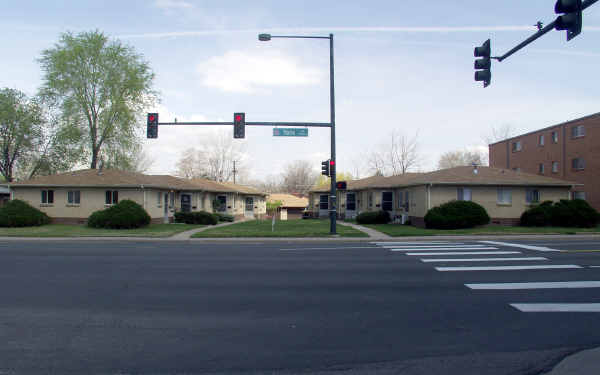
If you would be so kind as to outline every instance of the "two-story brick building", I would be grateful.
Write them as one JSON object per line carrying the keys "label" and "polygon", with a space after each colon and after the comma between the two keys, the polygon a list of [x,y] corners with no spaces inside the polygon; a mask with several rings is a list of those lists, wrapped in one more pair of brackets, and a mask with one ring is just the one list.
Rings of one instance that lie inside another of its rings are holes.
{"label": "two-story brick building", "polygon": [[535,131],[527,133],[489,145],[489,159],[490,167],[503,168],[542,175],[575,182],[582,184],[573,188],[572,197],[587,200],[595,209],[600,210],[600,112],[585,117],[554,125]]}

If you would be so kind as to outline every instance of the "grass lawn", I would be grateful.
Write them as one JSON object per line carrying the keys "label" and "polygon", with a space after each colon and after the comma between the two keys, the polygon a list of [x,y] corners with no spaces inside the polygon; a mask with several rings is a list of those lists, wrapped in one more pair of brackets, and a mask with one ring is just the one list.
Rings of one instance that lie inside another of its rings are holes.
{"label": "grass lawn", "polygon": [[524,227],[514,226],[516,227],[507,226],[493,225],[467,229],[446,230],[430,229],[424,229],[411,226],[395,224],[370,224],[365,226],[394,237],[411,236],[456,235],[490,235],[513,234],[572,234],[585,232],[586,233],[600,233],[600,227],[592,228],[577,228],[555,227]]}
{"label": "grass lawn", "polygon": [[[325,237],[330,236],[330,222],[327,220],[320,220],[312,219],[308,220],[296,219],[298,220],[276,221],[273,232],[271,220],[253,220],[222,227],[208,229],[193,235],[194,238],[229,237]],[[337,225],[336,232],[343,237],[368,237],[368,235],[353,228],[341,225]]]}
{"label": "grass lawn", "polygon": [[0,228],[0,237],[63,237],[121,237],[125,236],[138,237],[167,237],[188,230],[203,227],[202,225],[174,224],[152,224],[146,227],[137,229],[123,229],[119,230],[113,229],[102,229],[92,228],[82,225],[72,225],[50,224],[37,227]]}

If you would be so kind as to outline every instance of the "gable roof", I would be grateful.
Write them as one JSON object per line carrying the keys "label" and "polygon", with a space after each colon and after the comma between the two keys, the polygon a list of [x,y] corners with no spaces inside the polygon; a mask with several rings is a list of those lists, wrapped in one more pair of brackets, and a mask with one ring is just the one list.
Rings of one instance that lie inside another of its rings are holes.
{"label": "gable roof", "polygon": [[[531,174],[504,169],[478,166],[476,169],[477,173],[474,172],[475,168],[471,166],[463,166],[452,168],[425,173],[409,173],[402,175],[385,177],[377,176],[359,180],[347,181],[347,191],[381,188],[394,188],[423,185],[483,185],[506,186],[560,186],[569,187],[577,184],[577,183],[544,176],[543,175]],[[311,192],[330,192],[329,186],[312,189]]]}
{"label": "gable roof", "polygon": [[282,207],[295,208],[303,208],[307,207],[309,202],[307,198],[303,198],[295,196],[291,194],[276,193],[274,194],[269,194],[267,200],[270,202],[282,201]]}
{"label": "gable roof", "polygon": [[25,181],[9,183],[11,187],[100,187],[140,188],[142,187],[151,188],[157,188],[173,190],[199,190],[203,191],[231,193],[236,192],[246,194],[263,194],[254,189],[251,193],[249,188],[239,185],[220,183],[205,179],[193,179],[189,180],[168,175],[150,175],[113,169],[106,169],[102,170],[94,169],[81,170],[46,176],[39,176]]}

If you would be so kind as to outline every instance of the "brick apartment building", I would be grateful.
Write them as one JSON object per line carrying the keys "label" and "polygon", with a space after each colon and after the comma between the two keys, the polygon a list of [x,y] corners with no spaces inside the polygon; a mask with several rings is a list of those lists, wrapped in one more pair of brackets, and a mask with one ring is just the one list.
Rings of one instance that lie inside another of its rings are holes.
{"label": "brick apartment building", "polygon": [[595,209],[600,210],[600,112],[588,116],[555,125],[511,138],[489,145],[489,162],[491,167],[510,169],[527,173],[534,173],[583,184],[572,189],[572,197],[587,200]]}

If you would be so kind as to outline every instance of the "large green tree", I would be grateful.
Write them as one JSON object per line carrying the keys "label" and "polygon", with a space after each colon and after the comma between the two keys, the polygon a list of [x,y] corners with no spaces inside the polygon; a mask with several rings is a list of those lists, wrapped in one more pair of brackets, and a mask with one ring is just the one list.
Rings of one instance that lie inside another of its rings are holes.
{"label": "large green tree", "polygon": [[0,174],[9,182],[17,178],[31,178],[37,175],[54,173],[67,170],[80,160],[81,150],[77,145],[77,140],[80,136],[76,129],[66,126],[61,120],[59,116],[37,98],[29,98],[26,94],[14,89],[5,88],[0,90]]}
{"label": "large green tree", "polygon": [[152,90],[154,75],[146,61],[130,47],[117,40],[111,40],[98,30],[76,34],[68,33],[62,34],[58,43],[52,48],[43,51],[39,61],[43,71],[43,85],[41,89],[41,96],[57,105],[61,110],[64,121],[74,129],[73,134],[81,134],[79,141],[86,150],[86,158],[92,168],[97,168],[102,150],[118,154],[120,159],[125,156],[131,157],[131,150],[139,149],[142,124],[140,120],[145,109],[156,101],[156,92]]}

